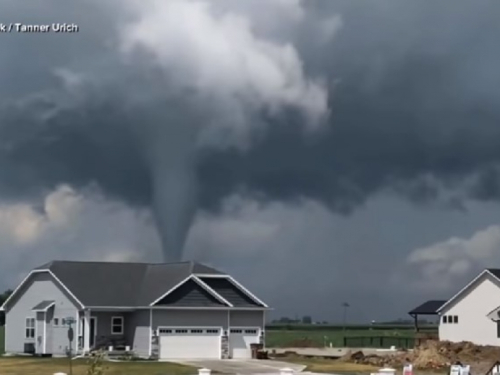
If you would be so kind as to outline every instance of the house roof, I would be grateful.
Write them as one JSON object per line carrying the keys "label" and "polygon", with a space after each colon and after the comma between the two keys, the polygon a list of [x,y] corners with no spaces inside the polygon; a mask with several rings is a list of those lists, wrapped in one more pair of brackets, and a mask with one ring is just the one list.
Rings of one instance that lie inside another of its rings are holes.
{"label": "house roof", "polygon": [[445,300],[429,300],[411,310],[408,314],[413,315],[433,315],[437,314],[438,309],[448,301]]}
{"label": "house roof", "polygon": [[156,264],[144,263],[94,262],[61,261],[54,261],[38,267],[34,270],[50,270],[76,297],[84,306],[103,307],[126,307],[147,306],[166,292],[193,274],[214,275],[226,276],[223,273],[210,267],[194,262],[187,262]]}
{"label": "house roof", "polygon": [[492,268],[488,268],[487,271],[488,271],[496,277],[496,278],[500,279],[500,269]]}
{"label": "house roof", "polygon": [[206,277],[200,277],[201,280],[219,295],[231,304],[236,307],[259,307],[260,305],[258,302],[246,294],[229,280],[227,279],[216,278]]}
{"label": "house roof", "polygon": [[55,301],[43,301],[39,303],[32,308],[33,311],[45,311],[47,310],[55,304]]}

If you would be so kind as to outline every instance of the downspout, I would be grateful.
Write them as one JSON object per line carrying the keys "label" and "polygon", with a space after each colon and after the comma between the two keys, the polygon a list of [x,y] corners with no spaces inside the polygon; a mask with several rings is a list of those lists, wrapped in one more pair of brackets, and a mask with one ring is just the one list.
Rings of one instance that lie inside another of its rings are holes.
{"label": "downspout", "polygon": [[149,341],[148,352],[148,356],[151,357],[152,353],[152,349],[153,331],[153,310],[154,309],[150,308],[150,312],[149,327]]}

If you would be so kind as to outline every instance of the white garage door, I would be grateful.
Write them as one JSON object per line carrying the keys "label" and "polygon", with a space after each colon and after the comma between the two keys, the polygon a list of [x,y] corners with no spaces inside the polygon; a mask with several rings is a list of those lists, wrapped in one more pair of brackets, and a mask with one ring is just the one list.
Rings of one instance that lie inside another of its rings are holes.
{"label": "white garage door", "polygon": [[230,328],[229,343],[232,358],[238,359],[251,358],[251,344],[255,343],[259,343],[259,328]]}
{"label": "white garage door", "polygon": [[159,328],[160,341],[160,359],[220,359],[221,345],[221,329],[217,328],[174,328]]}

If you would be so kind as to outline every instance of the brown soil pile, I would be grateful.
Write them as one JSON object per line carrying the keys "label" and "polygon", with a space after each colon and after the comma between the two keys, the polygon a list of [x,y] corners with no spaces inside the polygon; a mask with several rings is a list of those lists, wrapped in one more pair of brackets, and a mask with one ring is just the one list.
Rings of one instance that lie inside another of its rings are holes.
{"label": "brown soil pile", "polygon": [[458,362],[466,364],[485,363],[493,363],[500,359],[500,347],[488,346],[478,346],[468,342],[454,343],[443,341],[428,340],[424,342],[412,352],[398,352],[397,354],[377,355],[369,355],[365,356],[362,352],[348,353],[341,360],[358,363],[367,364],[378,366],[402,367],[407,363],[412,363],[415,369],[442,369]]}

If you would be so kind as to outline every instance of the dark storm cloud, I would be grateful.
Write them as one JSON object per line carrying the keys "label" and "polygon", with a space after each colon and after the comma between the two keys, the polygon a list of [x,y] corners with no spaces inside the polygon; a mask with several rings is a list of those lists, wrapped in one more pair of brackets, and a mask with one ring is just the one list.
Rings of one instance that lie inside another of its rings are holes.
{"label": "dark storm cloud", "polygon": [[[500,55],[497,46],[500,30],[495,16],[500,10],[498,1],[470,5],[460,1],[429,5],[415,2],[380,2],[360,5],[350,2],[307,2],[310,20],[317,14],[341,14],[343,26],[333,41],[320,52],[314,48],[319,41],[308,39],[309,22],[295,33],[296,44],[305,62],[305,69],[313,75],[324,76],[330,80],[332,113],[327,130],[305,138],[294,113],[268,120],[274,124],[267,134],[256,140],[254,147],[244,152],[230,149],[205,151],[199,158],[200,202],[202,209],[216,209],[221,199],[238,189],[246,189],[267,199],[288,200],[310,197],[327,203],[331,209],[344,213],[362,203],[370,195],[382,189],[393,189],[418,202],[436,199],[443,187],[458,190],[465,188],[467,179],[475,179],[467,193],[481,200],[499,196],[496,165],[500,162],[500,112],[497,105],[499,80],[495,65]],[[150,170],[137,146],[136,133],[124,131],[122,124],[130,121],[131,114],[123,115],[124,104],[118,91],[113,97],[108,93],[86,107],[79,118],[73,112],[59,114],[55,126],[34,128],[22,107],[15,111],[3,111],[8,120],[3,120],[0,127],[0,192],[11,199],[35,195],[62,182],[80,186],[95,182],[109,196],[135,204],[148,204],[151,200]],[[86,17],[80,22],[108,31],[64,40],[72,48],[60,55],[39,52],[43,60],[29,59],[17,64],[14,58],[6,58],[16,83],[4,73],[2,79],[20,91],[27,81],[41,81],[35,86],[46,87],[46,82],[30,73],[34,65],[64,66],[88,55],[94,44],[103,50],[102,58],[91,61],[98,66],[101,60],[112,66],[113,59],[101,39],[111,38],[113,27],[102,20],[89,21]],[[61,40],[47,39],[50,48],[55,48]],[[16,54],[22,54],[22,49],[11,47]],[[131,79],[129,87],[137,87]],[[142,121],[138,115],[133,121]]]}
{"label": "dark storm cloud", "polygon": [[[500,36],[500,30],[496,18],[500,11],[499,2],[470,3],[462,2],[442,2],[423,5],[417,2],[396,2],[357,3],[336,2],[306,4],[320,12],[339,12],[342,16],[343,26],[329,48],[319,56],[306,53],[311,41],[303,34],[299,39],[307,67],[314,72],[326,72],[331,80],[339,80],[332,88],[331,104],[332,112],[329,130],[316,139],[304,140],[302,134],[287,127],[273,128],[270,135],[246,154],[231,153],[214,155],[204,160],[205,201],[217,202],[219,197],[240,186],[246,186],[273,199],[286,199],[307,196],[322,200],[335,210],[348,211],[378,190],[390,188],[418,203],[435,201],[443,189],[458,190],[457,194],[480,199],[496,199],[499,194],[499,177],[497,165],[500,160],[500,111],[497,104],[500,99],[500,76],[495,71],[495,63],[500,57],[497,41]],[[458,197],[452,197],[448,203],[457,209],[461,206]]]}

